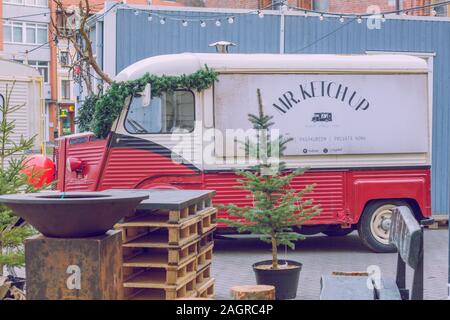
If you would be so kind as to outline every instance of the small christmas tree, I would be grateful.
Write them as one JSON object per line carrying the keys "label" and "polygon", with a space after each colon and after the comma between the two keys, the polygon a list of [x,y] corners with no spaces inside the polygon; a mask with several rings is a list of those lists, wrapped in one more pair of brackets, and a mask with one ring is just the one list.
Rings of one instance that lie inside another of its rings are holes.
{"label": "small christmas tree", "polygon": [[231,226],[237,228],[239,232],[248,232],[261,235],[261,240],[272,244],[272,269],[278,269],[278,248],[280,244],[295,248],[294,242],[302,238],[300,234],[294,233],[292,227],[296,226],[320,213],[319,205],[313,206],[313,199],[304,200],[303,196],[313,190],[314,185],[309,185],[299,191],[292,188],[290,184],[293,179],[305,172],[306,168],[299,168],[287,173],[284,162],[274,161],[282,156],[286,146],[292,139],[280,135],[276,138],[271,137],[269,130],[273,126],[272,117],[264,113],[260,90],[258,88],[257,93],[259,108],[259,115],[249,114],[248,118],[256,132],[257,141],[249,141],[245,142],[246,155],[257,160],[257,164],[248,171],[242,170],[237,170],[236,174],[242,177],[239,181],[239,188],[250,192],[254,202],[253,206],[238,207],[234,203],[221,207],[227,210],[231,216],[238,219],[219,219]]}
{"label": "small christmas tree", "polygon": [[[14,87],[14,82],[10,90],[7,84],[6,89],[5,96],[0,96],[0,185],[0,195],[24,192],[35,192],[48,187],[49,185],[45,185],[41,188],[35,188],[29,184],[30,179],[38,179],[43,172],[34,171],[31,178],[22,172],[27,166],[25,159],[25,153],[33,147],[34,143],[34,137],[27,139],[21,137],[18,142],[12,138],[15,130],[15,124],[14,120],[10,121],[9,116],[25,105],[11,105],[11,97]],[[0,276],[2,275],[4,266],[11,267],[19,267],[24,265],[23,240],[34,233],[33,229],[16,216],[5,205],[0,205]]]}

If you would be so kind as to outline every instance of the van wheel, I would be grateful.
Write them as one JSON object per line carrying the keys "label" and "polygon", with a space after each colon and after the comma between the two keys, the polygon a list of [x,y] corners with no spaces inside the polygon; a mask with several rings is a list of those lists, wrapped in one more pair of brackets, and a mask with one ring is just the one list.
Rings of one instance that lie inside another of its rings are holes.
{"label": "van wheel", "polygon": [[396,250],[395,246],[389,243],[389,230],[391,222],[391,213],[390,209],[397,206],[408,206],[406,202],[399,200],[382,200],[378,201],[375,201],[371,203],[365,208],[358,224],[358,232],[361,239],[365,246],[366,246],[373,251],[380,253],[384,253],[395,252]]}
{"label": "van wheel", "polygon": [[345,236],[352,232],[353,232],[354,229],[352,228],[341,228],[341,226],[339,225],[331,225],[324,231],[322,231],[322,233],[328,236]]}

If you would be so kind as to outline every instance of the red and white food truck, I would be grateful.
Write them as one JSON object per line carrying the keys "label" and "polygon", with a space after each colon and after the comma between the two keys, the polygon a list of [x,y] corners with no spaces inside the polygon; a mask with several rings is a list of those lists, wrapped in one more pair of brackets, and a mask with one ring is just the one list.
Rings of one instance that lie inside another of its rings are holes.
{"label": "red and white food truck", "polygon": [[[220,74],[212,88],[199,92],[181,90],[150,98],[144,94],[128,98],[107,139],[97,139],[91,132],[62,137],[58,140],[54,154],[57,170],[57,189],[67,191],[91,191],[115,188],[138,189],[160,188],[171,189],[216,189],[215,204],[250,205],[252,201],[245,192],[237,188],[235,169],[245,167],[236,148],[236,138],[251,126],[246,115],[257,112],[256,89],[260,88],[266,113],[273,116],[274,128],[293,138],[282,157],[289,169],[304,165],[311,169],[293,181],[294,188],[316,183],[314,191],[307,195],[323,208],[322,213],[298,228],[304,234],[323,233],[330,236],[345,235],[356,229],[365,245],[377,252],[392,251],[388,238],[391,206],[408,205],[419,219],[431,215],[430,175],[431,153],[431,108],[429,96],[427,63],[420,58],[404,55],[288,55],[266,54],[198,54],[187,53],[152,57],[129,66],[116,77],[116,81],[137,79],[147,73],[162,75],[191,74],[206,65]],[[231,231],[224,225],[220,225],[218,232]]]}

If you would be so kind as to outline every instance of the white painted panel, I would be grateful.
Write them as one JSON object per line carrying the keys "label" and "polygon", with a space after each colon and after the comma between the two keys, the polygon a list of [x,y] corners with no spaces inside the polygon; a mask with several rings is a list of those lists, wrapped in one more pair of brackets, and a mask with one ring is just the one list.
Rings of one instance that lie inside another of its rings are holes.
{"label": "white painted panel", "polygon": [[[9,120],[15,122],[15,129],[12,137],[15,141],[19,141],[21,136],[27,137],[29,136],[28,123],[29,116],[28,105],[28,94],[29,94],[27,82],[21,82],[17,81],[14,85],[10,100],[10,107],[21,106],[18,110],[9,115]],[[8,90],[11,90],[12,86],[12,82],[8,82],[0,81],[0,91],[5,97],[6,93],[6,86],[8,86]]]}
{"label": "white painted panel", "polygon": [[[427,74],[268,74],[262,75],[230,74],[220,76],[220,80],[215,86],[215,127],[222,131],[226,129],[246,129],[250,127],[247,117],[247,113],[257,113],[257,102],[256,89],[260,88],[266,113],[272,116],[275,123],[274,127],[295,140],[288,144],[285,155],[300,155],[341,154],[402,154],[427,153],[429,149],[428,95]],[[233,155],[234,146],[226,146],[226,155]]]}
{"label": "white painted panel", "polygon": [[27,139],[36,136],[35,145],[36,150],[38,149],[41,139],[39,130],[40,124],[40,103],[41,105],[39,90],[39,84],[35,81],[12,81],[0,80],[0,93],[4,96],[6,96],[6,87],[10,91],[14,82],[14,86],[12,90],[10,101],[10,107],[19,107],[18,109],[9,115],[9,121],[14,121],[15,128],[10,138],[17,143],[19,142],[22,137]]}

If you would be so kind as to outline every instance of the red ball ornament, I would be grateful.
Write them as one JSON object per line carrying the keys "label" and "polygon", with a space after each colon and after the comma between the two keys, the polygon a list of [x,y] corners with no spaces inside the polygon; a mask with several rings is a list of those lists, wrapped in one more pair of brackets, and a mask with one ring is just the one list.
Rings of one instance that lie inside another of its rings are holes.
{"label": "red ball ornament", "polygon": [[31,155],[26,157],[24,161],[25,167],[21,172],[28,176],[28,183],[36,188],[42,187],[44,183],[47,184],[53,181],[55,177],[55,165],[52,160],[42,155],[38,154],[36,155]]}

